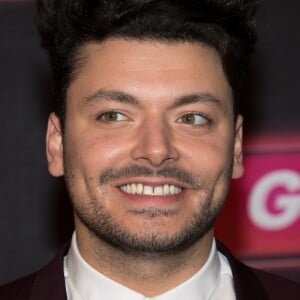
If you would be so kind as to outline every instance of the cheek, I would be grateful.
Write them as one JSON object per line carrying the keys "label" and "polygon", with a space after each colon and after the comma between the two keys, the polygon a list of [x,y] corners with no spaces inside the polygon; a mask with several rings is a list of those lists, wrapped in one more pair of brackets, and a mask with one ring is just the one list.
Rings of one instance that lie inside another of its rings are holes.
{"label": "cheek", "polygon": [[206,177],[207,181],[209,179],[213,180],[214,177],[218,177],[225,172],[228,172],[228,170],[231,166],[233,158],[233,148],[231,140],[229,137],[219,138],[221,137],[216,138],[211,136],[209,137],[203,137],[196,141],[190,141],[190,143],[185,143],[185,146],[182,150],[182,152],[187,159],[187,163],[193,168],[195,173],[201,176]]}
{"label": "cheek", "polygon": [[128,150],[128,143],[121,141],[120,136],[115,136],[103,133],[102,134],[89,132],[84,132],[72,136],[70,135],[66,145],[66,155],[70,158],[73,171],[77,169],[86,176],[93,177],[98,176],[101,171],[112,166],[116,167],[124,161],[129,156],[125,154]]}

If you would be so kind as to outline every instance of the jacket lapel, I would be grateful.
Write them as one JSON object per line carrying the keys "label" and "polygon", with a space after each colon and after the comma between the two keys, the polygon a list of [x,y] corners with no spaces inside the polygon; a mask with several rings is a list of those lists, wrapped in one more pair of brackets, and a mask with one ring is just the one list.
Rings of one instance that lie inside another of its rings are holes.
{"label": "jacket lapel", "polygon": [[239,261],[219,242],[217,242],[217,247],[220,252],[227,257],[231,267],[233,275],[234,286],[237,300],[270,300],[263,286],[257,277],[252,269]]}
{"label": "jacket lapel", "polygon": [[66,290],[65,286],[63,262],[68,249],[70,245],[68,245],[63,248],[51,262],[36,274],[32,288],[32,291],[29,299],[32,300],[67,300]]}

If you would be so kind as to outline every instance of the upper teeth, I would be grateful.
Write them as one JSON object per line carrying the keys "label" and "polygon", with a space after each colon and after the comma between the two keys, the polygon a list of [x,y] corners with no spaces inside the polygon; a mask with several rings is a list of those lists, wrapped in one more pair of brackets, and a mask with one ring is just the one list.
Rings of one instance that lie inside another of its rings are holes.
{"label": "upper teeth", "polygon": [[158,186],[152,187],[154,186],[144,185],[140,183],[136,184],[132,183],[133,184],[128,184],[120,186],[121,190],[129,194],[148,195],[163,196],[179,194],[182,190],[182,189],[173,185],[166,184]]}

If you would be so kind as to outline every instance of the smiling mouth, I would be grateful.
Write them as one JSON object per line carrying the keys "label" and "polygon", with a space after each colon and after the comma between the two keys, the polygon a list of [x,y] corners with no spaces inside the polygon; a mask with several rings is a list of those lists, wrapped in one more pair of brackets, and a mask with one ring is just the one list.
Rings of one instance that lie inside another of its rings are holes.
{"label": "smiling mouth", "polygon": [[178,187],[174,185],[167,184],[155,186],[145,185],[141,183],[131,183],[133,184],[129,184],[121,185],[119,188],[124,192],[128,194],[136,195],[157,196],[167,196],[180,194],[182,192],[182,188]]}

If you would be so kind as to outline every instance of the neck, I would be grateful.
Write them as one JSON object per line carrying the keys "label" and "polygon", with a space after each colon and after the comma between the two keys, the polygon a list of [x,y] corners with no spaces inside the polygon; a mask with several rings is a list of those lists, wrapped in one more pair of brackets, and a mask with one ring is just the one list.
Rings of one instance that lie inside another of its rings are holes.
{"label": "neck", "polygon": [[179,253],[175,253],[164,255],[160,253],[156,254],[134,255],[126,253],[109,245],[105,242],[94,236],[89,232],[85,232],[82,230],[77,230],[77,242],[80,254],[94,269],[113,280],[135,291],[148,297],[152,297],[163,293],[173,288],[191,277],[200,270],[205,263],[210,253],[213,235],[213,231],[208,232],[202,239],[198,241],[192,246]]}

